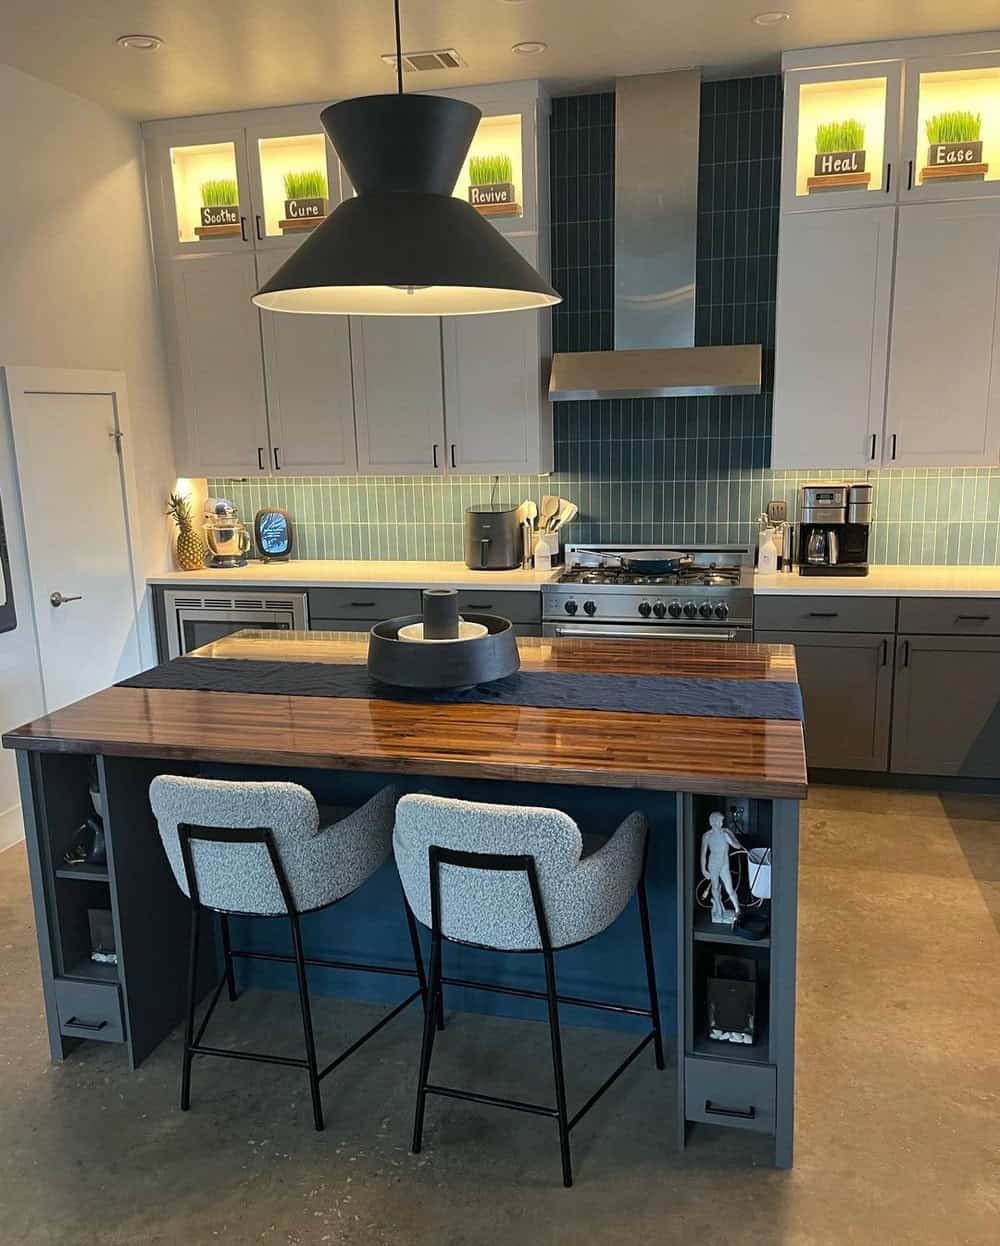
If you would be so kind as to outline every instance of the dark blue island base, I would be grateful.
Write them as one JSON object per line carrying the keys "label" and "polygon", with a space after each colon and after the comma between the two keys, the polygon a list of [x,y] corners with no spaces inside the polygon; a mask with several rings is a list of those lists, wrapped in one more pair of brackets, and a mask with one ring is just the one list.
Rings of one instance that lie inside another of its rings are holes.
{"label": "dark blue island base", "polygon": [[[664,1028],[676,1036],[677,1134],[680,1146],[699,1121],[773,1135],[778,1167],[792,1163],[798,804],[795,800],[680,794],[620,788],[182,762],[140,757],[96,757],[108,847],[107,870],[66,866],[62,860],[76,829],[90,812],[89,757],[79,753],[21,751],[18,755],[52,1057],[62,1059],[83,1039],[124,1043],[134,1069],[183,1018],[189,910],[169,871],[148,802],[148,784],[157,773],[181,773],[220,778],[284,779],[303,783],[323,805],[356,806],[383,785],[473,800],[556,807],[573,816],[584,833],[608,836],[632,809],[645,812],[651,827],[647,885]],[[711,922],[693,897],[700,874],[698,845],[714,809],[740,821],[746,845],[772,848],[770,935],[750,944]],[[333,908],[302,918],[307,956],[412,966],[398,878],[390,860],[366,886]],[[610,929],[584,946],[556,953],[559,993],[644,1008],[647,998],[636,901]],[[707,1028],[707,985],[726,954],[753,962],[757,995],[754,1040],[745,1046],[711,1039]],[[498,954],[446,943],[444,975],[540,991],[544,985],[541,956]],[[393,1004],[409,993],[406,979],[316,968],[310,970],[310,988],[321,994]],[[544,1018],[544,1005],[532,999],[448,986],[445,1009]],[[232,920],[234,946],[260,951],[289,951],[289,927],[280,918]],[[118,966],[100,965],[90,959],[89,910],[111,911],[118,950]],[[294,976],[286,966],[243,960],[239,985],[294,990]],[[604,1011],[563,1008],[564,1023],[643,1029],[642,1020]],[[202,951],[206,985],[218,974],[218,948],[207,938]]]}

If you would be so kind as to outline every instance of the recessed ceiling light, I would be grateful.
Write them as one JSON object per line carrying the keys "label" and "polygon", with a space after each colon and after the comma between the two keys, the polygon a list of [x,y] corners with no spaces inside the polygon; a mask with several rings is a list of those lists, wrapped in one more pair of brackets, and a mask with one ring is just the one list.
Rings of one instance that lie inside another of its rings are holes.
{"label": "recessed ceiling light", "polygon": [[538,41],[526,41],[513,45],[511,51],[516,54],[521,55],[534,55],[542,53],[546,51],[548,46],[546,43]]}
{"label": "recessed ceiling light", "polygon": [[117,45],[124,48],[146,51],[155,51],[162,45],[163,39],[155,35],[147,34],[125,34],[116,39]]}
{"label": "recessed ceiling light", "polygon": [[763,27],[778,25],[790,20],[790,13],[785,11],[767,11],[755,15],[752,19],[753,23]]}

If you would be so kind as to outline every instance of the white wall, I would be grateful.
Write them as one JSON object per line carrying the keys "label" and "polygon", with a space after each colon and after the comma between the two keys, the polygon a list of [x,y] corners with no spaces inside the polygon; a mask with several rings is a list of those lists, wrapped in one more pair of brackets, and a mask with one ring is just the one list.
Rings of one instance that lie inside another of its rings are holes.
{"label": "white wall", "polygon": [[[155,574],[168,566],[169,526],[163,515],[166,494],[174,483],[174,465],[154,274],[148,233],[139,127],[94,104],[0,64],[0,167],[3,171],[0,199],[0,364],[123,370],[127,378],[146,574]],[[14,480],[9,417],[4,397],[0,399],[0,485],[11,560],[19,628],[0,636],[0,729],[6,730],[41,714],[42,704],[21,526]],[[20,834],[14,757],[0,752],[0,850]],[[86,539],[80,516],[67,516],[67,540]]]}

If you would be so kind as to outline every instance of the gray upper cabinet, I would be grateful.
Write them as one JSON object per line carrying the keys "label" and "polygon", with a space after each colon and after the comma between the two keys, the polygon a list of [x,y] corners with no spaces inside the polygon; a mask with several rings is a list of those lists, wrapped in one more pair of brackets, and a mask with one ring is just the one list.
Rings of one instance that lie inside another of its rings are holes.
{"label": "gray upper cabinet", "polygon": [[[263,347],[271,453],[270,466],[275,473],[307,475],[324,474],[354,474],[357,470],[349,325],[346,317],[264,313],[259,313]],[[285,258],[280,251],[257,255],[257,275],[261,284],[271,276]]]}
{"label": "gray upper cabinet", "polygon": [[370,317],[350,317],[350,325],[359,472],[363,474],[439,474],[445,469],[444,405],[441,354],[441,321],[435,317]]}
{"label": "gray upper cabinet", "polygon": [[1000,202],[996,198],[942,203],[921,203],[900,207],[886,425],[889,461],[898,466],[989,465],[1000,460],[1000,318],[997,311],[1000,292]]}
{"label": "gray upper cabinet", "polygon": [[805,737],[808,765],[813,768],[885,771],[888,763],[892,684],[892,653],[894,641],[893,634],[767,631],[756,630],[754,639],[760,643],[794,644],[805,711]]}
{"label": "gray upper cabinet", "polygon": [[897,639],[895,702],[894,706],[891,768],[894,773],[957,776],[985,779],[1000,779],[1000,638],[973,638],[961,636],[906,636]]}
{"label": "gray upper cabinet", "polygon": [[169,301],[164,308],[176,406],[180,419],[177,453],[179,475],[256,475],[268,469],[270,451],[258,313],[250,299],[257,287],[254,254],[247,252],[173,258],[168,263]]}
{"label": "gray upper cabinet", "polygon": [[779,242],[772,466],[780,468],[820,468],[869,467],[880,458],[891,298],[895,208],[882,207],[830,212],[794,212],[782,217]]}

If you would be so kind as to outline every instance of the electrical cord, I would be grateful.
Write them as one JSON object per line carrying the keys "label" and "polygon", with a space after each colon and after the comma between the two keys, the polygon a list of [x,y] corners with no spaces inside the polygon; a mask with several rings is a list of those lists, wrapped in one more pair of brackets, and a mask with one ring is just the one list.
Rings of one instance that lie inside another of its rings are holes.
{"label": "electrical cord", "polygon": [[[768,855],[766,859],[753,864],[749,860],[749,849],[742,847],[738,849],[730,849],[730,855],[737,858],[733,881],[734,887],[738,895],[743,880],[740,857],[747,857],[748,867],[757,866],[750,884],[751,891],[759,876],[762,869],[766,866],[770,867],[770,849],[766,850]],[[701,908],[711,909],[711,883],[709,879],[701,878],[696,886],[695,897],[697,903]],[[741,904],[741,909],[746,910],[757,908],[764,903],[764,899],[760,897],[754,897],[749,901]]]}

